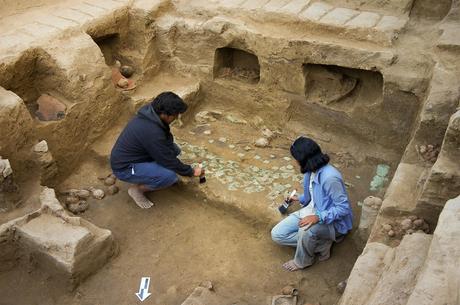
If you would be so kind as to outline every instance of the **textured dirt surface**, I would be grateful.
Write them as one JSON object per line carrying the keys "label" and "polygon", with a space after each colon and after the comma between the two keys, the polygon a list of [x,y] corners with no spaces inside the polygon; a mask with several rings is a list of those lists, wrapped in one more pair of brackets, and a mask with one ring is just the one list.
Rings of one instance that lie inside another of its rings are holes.
{"label": "textured dirt surface", "polygon": [[12,270],[0,274],[0,304],[135,304],[138,300],[134,294],[138,289],[141,276],[150,276],[152,296],[143,304],[180,304],[201,281],[208,280],[213,281],[217,293],[225,297],[229,304],[264,304],[267,296],[278,294],[286,284],[299,285],[301,297],[306,301],[319,301],[323,304],[334,304],[338,297],[334,287],[348,275],[358,254],[351,239],[334,246],[332,258],[301,272],[290,273],[283,270],[280,265],[293,256],[293,250],[275,245],[270,238],[268,225],[247,219],[241,215],[219,209],[208,204],[203,198],[197,197],[182,186],[176,186],[168,190],[156,193],[151,198],[157,205],[149,210],[141,210],[132,203],[126,192],[126,185],[123,184],[120,194],[98,201],[90,200],[90,209],[81,216],[99,226],[112,230],[120,250],[119,255],[73,292],[67,294],[64,289],[59,289],[59,283],[29,263],[23,264]]}
{"label": "textured dirt surface", "polygon": [[[134,111],[162,91],[171,90],[181,95],[190,106],[182,128],[174,130],[190,162],[209,162],[206,186],[184,180],[181,185],[151,195],[156,206],[149,210],[139,210],[126,194],[127,185],[119,182],[120,193],[101,200],[89,199],[89,210],[80,216],[101,227],[112,230],[120,253],[72,292],[33,260],[0,237],[0,305],[57,304],[90,305],[139,303],[135,296],[142,276],[151,276],[151,296],[144,304],[180,304],[201,281],[210,280],[215,284],[216,292],[231,304],[266,304],[267,296],[278,294],[285,284],[298,285],[301,302],[333,304],[339,299],[335,286],[348,276],[361,249],[356,249],[351,236],[334,248],[332,258],[301,272],[289,273],[281,270],[281,264],[292,257],[293,250],[276,246],[270,239],[270,227],[281,218],[276,209],[284,193],[300,185],[296,164],[289,156],[289,144],[299,135],[307,135],[317,140],[343,174],[351,200],[357,226],[361,209],[357,203],[371,194],[385,199],[376,224],[400,214],[423,214],[434,223],[447,198],[458,195],[459,170],[454,160],[458,159],[458,115],[449,122],[449,117],[458,109],[460,64],[458,31],[460,11],[459,1],[441,0],[434,4],[426,0],[383,1],[331,0],[315,1],[277,0],[253,1],[113,0],[93,1],[68,0],[3,1],[0,23],[0,125],[8,136],[0,135],[0,155],[10,160],[20,189],[19,200],[4,205],[0,196],[0,225],[38,209],[40,183],[61,190],[101,185],[99,178],[110,173],[107,158],[115,139]],[[36,118],[37,100],[41,94],[49,94],[65,104],[65,118],[54,122],[43,122]],[[112,69],[118,62],[134,67],[130,91],[113,86]],[[369,187],[379,164],[389,165],[390,170],[380,191],[370,192]],[[224,114],[215,121],[198,124],[193,120],[196,113],[217,110]],[[266,148],[255,148],[253,144],[266,127],[277,133]],[[32,152],[32,147],[45,138],[51,150],[44,156]],[[439,148],[440,153],[428,158],[419,158],[420,146]],[[400,241],[377,235],[374,239],[394,247]],[[228,122],[227,114],[241,117],[246,123]],[[394,174],[394,178],[385,197],[384,193]],[[15,266],[10,258],[21,257]]]}

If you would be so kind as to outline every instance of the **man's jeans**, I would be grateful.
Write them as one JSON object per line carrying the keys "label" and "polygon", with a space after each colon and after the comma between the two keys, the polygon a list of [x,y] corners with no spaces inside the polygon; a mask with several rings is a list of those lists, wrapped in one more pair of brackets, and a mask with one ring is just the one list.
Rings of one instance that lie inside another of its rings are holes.
{"label": "man's jeans", "polygon": [[[172,185],[178,181],[176,173],[160,165],[155,162],[146,162],[144,163],[135,163],[131,164],[128,168],[122,171],[113,171],[114,175],[119,179],[126,182],[134,184],[141,184],[147,187],[152,191],[166,188]],[[180,148],[175,144],[175,152],[178,156],[181,152]]]}
{"label": "man's jeans", "polygon": [[330,249],[337,236],[334,228],[332,224],[327,225],[317,223],[305,231],[304,229],[299,227],[299,222],[301,219],[298,212],[294,212],[280,222],[271,230],[272,240],[281,245],[296,247],[296,251],[294,261],[298,267],[304,268],[313,264],[317,253],[319,255],[320,259],[329,257]]}

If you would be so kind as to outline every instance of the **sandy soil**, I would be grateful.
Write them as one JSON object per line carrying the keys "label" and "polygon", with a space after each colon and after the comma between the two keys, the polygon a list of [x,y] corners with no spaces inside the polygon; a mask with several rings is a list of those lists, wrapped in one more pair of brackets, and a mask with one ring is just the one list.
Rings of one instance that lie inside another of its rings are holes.
{"label": "sandy soil", "polygon": [[134,294],[137,290],[141,276],[150,276],[152,296],[143,304],[180,304],[200,281],[209,280],[215,284],[216,292],[226,298],[229,304],[265,304],[267,296],[276,295],[284,285],[291,283],[299,285],[302,298],[306,301],[319,301],[323,304],[333,304],[338,297],[334,287],[348,275],[358,254],[351,239],[335,246],[331,259],[300,272],[290,273],[282,270],[281,263],[291,258],[294,250],[277,246],[270,239],[268,227],[227,211],[222,211],[208,205],[205,199],[197,197],[180,186],[156,193],[151,197],[157,205],[149,210],[141,210],[132,203],[126,192],[125,184],[120,194],[98,201],[90,201],[90,209],[82,216],[100,227],[111,229],[120,248],[119,255],[111,261],[101,270],[85,282],[74,292],[68,293],[56,288],[57,283],[30,264],[26,264],[0,275],[1,299],[0,304],[135,304],[138,300]]}

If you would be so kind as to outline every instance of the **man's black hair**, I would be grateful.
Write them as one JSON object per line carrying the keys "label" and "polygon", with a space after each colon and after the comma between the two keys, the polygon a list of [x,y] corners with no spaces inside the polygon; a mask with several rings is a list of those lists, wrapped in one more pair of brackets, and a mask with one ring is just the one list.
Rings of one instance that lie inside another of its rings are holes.
{"label": "man's black hair", "polygon": [[324,166],[328,163],[330,159],[328,155],[322,153],[321,149],[317,143],[313,140],[309,138],[304,137],[300,137],[295,140],[291,146],[290,151],[292,156],[299,162],[301,169],[301,173],[311,172],[315,172],[319,169]]}
{"label": "man's black hair", "polygon": [[169,92],[164,92],[158,95],[151,103],[154,110],[158,115],[162,114],[171,115],[177,115],[185,112],[188,107],[186,103],[179,96],[172,92],[168,91]]}

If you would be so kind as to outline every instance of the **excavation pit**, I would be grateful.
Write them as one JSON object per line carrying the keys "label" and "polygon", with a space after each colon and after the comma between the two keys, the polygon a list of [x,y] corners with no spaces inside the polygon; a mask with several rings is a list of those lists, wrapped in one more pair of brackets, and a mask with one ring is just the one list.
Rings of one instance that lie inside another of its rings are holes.
{"label": "excavation pit", "polygon": [[[426,219],[435,233],[435,221],[445,201],[455,195],[459,176],[457,167],[450,165],[457,150],[458,118],[448,119],[458,105],[455,65],[444,67],[458,49],[449,35],[450,24],[441,32],[439,24],[408,22],[410,6],[422,11],[425,4],[373,4],[284,1],[269,1],[258,7],[257,1],[168,2],[112,1],[53,4],[51,16],[46,5],[33,8],[34,27],[21,23],[30,18],[5,17],[0,26],[10,24],[18,33],[5,33],[0,50],[0,129],[8,135],[0,137],[0,155],[10,160],[19,189],[17,204],[5,205],[0,195],[0,304],[134,304],[142,277],[151,277],[150,295],[145,304],[181,304],[202,281],[212,281],[218,304],[267,304],[267,298],[280,294],[282,288],[290,283],[299,289],[299,303],[337,304],[340,297],[335,286],[347,279],[369,236],[375,251],[365,251],[366,256],[395,250],[395,259],[387,259],[379,272],[364,271],[389,292],[394,272],[405,248],[398,246],[412,228],[389,236],[387,226],[399,227],[401,221]],[[293,257],[294,249],[278,246],[270,239],[270,229],[283,218],[276,208],[293,189],[302,190],[302,176],[288,149],[299,134],[313,138],[331,158],[331,163],[342,173],[354,215],[353,230],[342,243],[333,245],[331,258],[296,273],[285,272],[280,265]],[[110,196],[105,180],[110,173],[109,154],[118,136],[137,110],[163,91],[177,92],[189,106],[187,112],[171,127],[184,163],[205,165],[207,182],[199,185],[198,179],[181,178],[178,185],[149,195],[155,206],[141,211],[127,194],[128,183],[116,182],[119,192]],[[101,259],[78,277],[70,263],[60,270],[73,279],[70,285],[54,272],[56,265],[44,263],[22,247],[25,231],[32,241],[29,246],[40,250],[51,261],[68,260],[66,249],[75,249],[77,267]],[[93,226],[112,231],[114,247],[98,256],[99,249],[83,260],[90,229],[66,228],[71,225]],[[357,243],[362,201],[370,195],[385,199],[376,208],[376,228]],[[94,191],[92,187],[105,191],[104,199],[80,198],[90,208],[71,212],[66,208],[74,188]],[[56,189],[59,211],[42,218],[38,204],[43,185]],[[82,234],[66,247],[66,240],[43,229],[48,225]],[[36,116],[42,100],[58,99],[66,109]],[[129,89],[118,85],[121,73],[118,62],[134,69]],[[48,143],[49,152],[34,151],[33,147],[42,139]],[[432,236],[422,235],[420,247],[426,251]],[[29,215],[13,229],[4,229],[25,215]],[[444,16],[448,5],[446,0],[438,14]],[[428,147],[436,151],[423,160]],[[380,291],[377,284],[366,292]],[[421,31],[430,39],[418,39]],[[369,256],[360,257],[365,266]],[[435,49],[434,41],[444,43]],[[361,294],[345,293],[350,298]]]}

